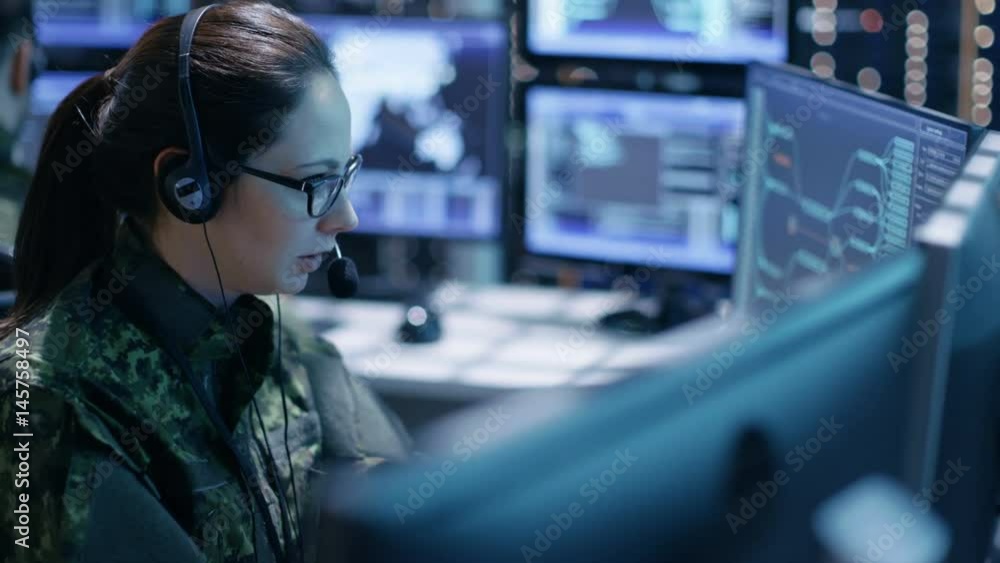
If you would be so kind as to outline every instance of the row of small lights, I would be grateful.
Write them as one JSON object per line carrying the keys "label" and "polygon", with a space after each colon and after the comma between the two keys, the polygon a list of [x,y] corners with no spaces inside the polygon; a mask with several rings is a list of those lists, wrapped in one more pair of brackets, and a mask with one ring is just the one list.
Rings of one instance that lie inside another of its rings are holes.
{"label": "row of small lights", "polygon": [[[990,108],[993,96],[993,82],[994,66],[987,58],[977,57],[973,62],[973,71],[972,75],[973,85],[971,94],[972,102],[971,118],[974,123],[983,126],[989,125],[992,121],[992,112]],[[978,49],[987,49],[993,46],[995,39],[994,30],[988,25],[979,25],[974,29],[973,36]],[[990,15],[996,10],[995,0],[976,0],[975,4],[980,15]]]}
{"label": "row of small lights", "polygon": [[[913,10],[906,17],[906,50],[904,99],[914,106],[923,106],[927,100],[928,69],[927,60],[929,36],[929,19],[926,13],[920,10]],[[992,120],[991,104],[992,100],[994,66],[987,58],[979,57],[973,61],[972,121],[979,125],[989,125]],[[837,36],[837,0],[813,0],[812,37],[817,46],[828,47],[835,43]],[[810,68],[817,76],[828,78],[835,76],[836,60],[828,51],[818,51],[811,56]],[[863,90],[878,91],[881,87],[881,76],[877,69],[866,66],[858,72],[857,83]],[[885,24],[882,16],[876,9],[866,9],[860,13],[861,28],[870,33],[879,33]],[[979,25],[974,29],[973,37],[979,50],[992,47],[995,41],[995,34],[992,28],[986,25]],[[996,0],[975,0],[977,9],[982,16],[992,14],[996,8]]]}
{"label": "row of small lights", "polygon": [[927,80],[928,66],[926,61],[928,52],[929,32],[929,18],[922,10],[913,10],[906,17],[906,38],[905,50],[908,57],[905,63],[905,75],[904,98],[908,103],[917,106],[924,106],[927,100]]}
{"label": "row of small lights", "polygon": [[[837,40],[837,0],[813,0],[812,29],[812,39],[818,46],[825,47],[832,46]],[[811,70],[818,76],[825,78],[830,78],[834,76],[836,68],[836,61],[832,54],[826,51],[818,51],[811,56],[810,63]],[[878,70],[872,67],[865,67],[858,72],[857,80],[860,87],[869,91],[878,91],[881,87],[882,77]],[[861,28],[870,33],[880,32],[884,23],[878,10],[869,9],[861,12],[860,17]]]}

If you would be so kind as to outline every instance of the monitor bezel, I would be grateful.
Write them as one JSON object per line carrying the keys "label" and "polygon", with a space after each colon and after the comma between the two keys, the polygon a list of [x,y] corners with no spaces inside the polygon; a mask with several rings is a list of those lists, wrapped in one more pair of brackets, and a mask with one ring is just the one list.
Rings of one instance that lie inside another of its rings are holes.
{"label": "monitor bezel", "polygon": [[[497,177],[498,187],[496,203],[498,218],[495,231],[487,235],[431,232],[417,232],[402,230],[355,230],[349,236],[353,238],[400,238],[426,240],[441,240],[467,242],[501,242],[510,238],[507,218],[510,214],[510,209],[507,205],[510,182],[509,150],[506,140],[511,129],[511,106],[510,101],[512,82],[510,74],[511,42],[509,27],[505,21],[489,19],[438,20],[400,15],[389,16],[392,22],[381,27],[396,25],[406,29],[420,30],[424,29],[453,32],[465,29],[480,29],[495,28],[506,39],[496,51],[496,67],[504,70],[499,76],[500,86],[492,96],[502,96],[506,103],[497,103],[493,118],[497,120],[499,127],[499,139],[496,144],[499,149],[498,160],[499,164]],[[377,16],[323,14],[308,13],[299,15],[317,34],[326,44],[330,28],[345,26],[353,23],[372,21],[378,23]]]}
{"label": "monitor bezel", "polygon": [[[744,60],[692,59],[645,57],[618,57],[614,56],[604,57],[593,55],[566,53],[560,54],[556,53],[538,52],[531,49],[528,36],[530,17],[530,4],[532,0],[515,3],[515,26],[517,38],[516,44],[519,51],[526,60],[538,66],[546,66],[571,61],[575,63],[595,68],[617,66],[624,60],[636,64],[648,65],[653,71],[674,70],[683,72],[686,68],[695,72],[739,72],[756,60],[749,58]],[[795,27],[792,7],[786,7],[783,24],[778,27],[784,32],[784,57],[769,62],[784,62],[792,60],[793,43],[792,39]]]}
{"label": "monitor bezel", "polygon": [[[530,91],[537,87],[562,88],[569,90],[604,90],[621,93],[639,93],[726,99],[739,101],[744,99],[742,93],[722,87],[699,89],[695,91],[675,91],[664,89],[640,89],[633,86],[605,81],[583,82],[576,84],[569,84],[545,77],[540,80],[516,84],[514,91],[514,120],[518,136],[517,151],[511,151],[510,195],[509,200],[511,236],[507,239],[507,262],[505,268],[505,280],[515,282],[523,261],[534,258],[551,260],[582,267],[597,265],[608,265],[627,269],[646,266],[646,264],[627,261],[605,260],[531,251],[526,245],[527,199],[527,98]],[[653,265],[655,271],[670,274],[693,275],[716,281],[729,281],[735,272],[735,255],[733,266],[729,271],[720,273],[714,270],[698,270],[665,265]],[[516,224],[519,219],[522,223],[520,229]]]}
{"label": "monitor bezel", "polygon": [[[751,80],[759,72],[776,72],[783,73],[791,79],[805,80],[812,84],[833,88],[839,91],[881,103],[892,109],[903,111],[938,123],[944,126],[960,129],[966,133],[965,159],[967,160],[979,142],[983,128],[944,113],[925,107],[917,107],[883,93],[865,90],[844,81],[833,78],[823,78],[804,68],[784,63],[755,63],[748,65],[744,87],[745,97],[749,94]],[[746,314],[752,313],[746,293],[749,282],[748,278],[750,270],[748,263],[753,255],[753,249],[749,247],[748,236],[749,222],[745,220],[745,215],[749,212],[745,204],[740,206],[738,245],[732,279],[732,298],[734,308]],[[752,118],[751,109],[748,104],[744,129],[748,134]],[[747,201],[747,193],[744,186],[740,194],[741,203]],[[747,160],[748,143],[744,142],[744,164]]]}

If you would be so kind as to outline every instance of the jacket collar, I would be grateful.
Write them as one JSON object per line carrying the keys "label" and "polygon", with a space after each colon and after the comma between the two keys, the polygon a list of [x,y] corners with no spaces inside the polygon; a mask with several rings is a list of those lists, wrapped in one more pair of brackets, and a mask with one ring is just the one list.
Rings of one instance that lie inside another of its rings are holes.
{"label": "jacket collar", "polygon": [[126,217],[119,227],[110,261],[111,269],[110,281],[107,285],[96,283],[93,289],[93,297],[101,302],[103,292],[113,293],[117,287],[127,284],[141,299],[149,322],[155,323],[161,334],[169,335],[192,361],[238,360],[236,351],[239,346],[251,372],[255,385],[272,364],[274,320],[271,309],[264,301],[250,294],[245,294],[230,302],[228,319],[221,308],[217,308],[194,289],[162,259],[142,228],[133,219]]}

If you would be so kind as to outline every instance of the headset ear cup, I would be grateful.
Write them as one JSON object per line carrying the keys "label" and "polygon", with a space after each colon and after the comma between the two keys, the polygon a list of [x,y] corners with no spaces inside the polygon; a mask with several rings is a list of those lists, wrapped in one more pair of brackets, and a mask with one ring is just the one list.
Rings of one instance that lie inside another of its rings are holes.
{"label": "headset ear cup", "polygon": [[177,198],[174,185],[185,176],[184,171],[187,156],[181,155],[168,156],[161,166],[157,178],[157,192],[160,200],[171,214],[178,219],[185,222],[191,222],[190,212],[181,205]]}
{"label": "headset ear cup", "polygon": [[167,156],[161,166],[156,179],[158,183],[161,193],[165,193],[165,187],[170,185],[167,182],[168,178],[173,175],[178,169],[182,167],[186,160],[186,156],[182,154],[172,154],[174,155]]}
{"label": "headset ear cup", "polygon": [[[201,224],[211,219],[217,211],[219,198],[208,181],[197,182],[197,178],[204,175],[196,170],[192,170],[192,164],[185,156],[177,155],[166,160],[162,166],[158,181],[158,192],[161,200],[173,216],[186,223],[193,224]],[[188,187],[181,190],[182,194],[178,194],[178,186]]]}

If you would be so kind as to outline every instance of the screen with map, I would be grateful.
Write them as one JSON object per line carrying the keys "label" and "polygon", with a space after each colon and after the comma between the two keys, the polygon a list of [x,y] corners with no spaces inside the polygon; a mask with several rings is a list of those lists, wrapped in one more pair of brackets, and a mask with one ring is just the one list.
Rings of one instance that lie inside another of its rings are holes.
{"label": "screen with map", "polygon": [[491,238],[499,235],[501,190],[505,173],[504,138],[508,101],[507,30],[497,22],[407,20],[402,18],[316,16],[307,19],[332,48],[343,89],[351,106],[353,147],[365,159],[350,196],[360,218],[359,232],[457,238]]}
{"label": "screen with map", "polygon": [[929,218],[958,174],[971,141],[972,127],[942,115],[866,94],[847,86],[827,83],[791,67],[753,65],[747,77],[748,117],[743,198],[737,290],[738,305],[753,311],[768,307],[803,279],[855,272],[885,257],[897,254],[911,244],[915,229]]}

